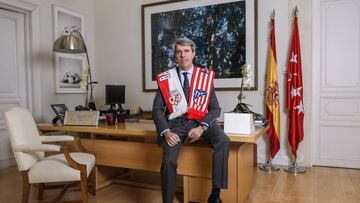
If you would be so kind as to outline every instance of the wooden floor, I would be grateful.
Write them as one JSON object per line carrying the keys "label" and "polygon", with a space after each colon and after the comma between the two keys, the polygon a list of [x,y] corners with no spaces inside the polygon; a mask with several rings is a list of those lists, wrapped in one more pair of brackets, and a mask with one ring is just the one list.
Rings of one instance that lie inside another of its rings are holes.
{"label": "wooden floor", "polygon": [[269,173],[258,170],[255,185],[246,202],[249,203],[360,203],[360,170],[321,167],[306,168],[306,173],[295,175],[287,173],[282,170],[277,172]]}
{"label": "wooden floor", "polygon": [[[324,203],[360,203],[360,170],[318,167],[307,168],[307,173],[298,175],[289,174],[281,170],[277,172],[269,173],[258,170],[256,180],[255,186],[245,203]],[[96,196],[89,195],[91,203],[161,203],[161,194],[160,190],[139,188],[117,184],[113,184],[97,192]],[[16,168],[0,169],[0,203],[11,203],[20,202],[21,198],[21,178],[19,173]],[[79,198],[80,194],[78,189],[74,188],[66,193],[64,198],[69,200]],[[135,175],[136,178],[151,180],[158,182],[158,175],[143,173]],[[49,200],[53,197],[56,191],[45,192],[44,198]],[[182,193],[177,193],[174,203],[182,202]],[[30,199],[34,200],[36,189],[32,190]]]}

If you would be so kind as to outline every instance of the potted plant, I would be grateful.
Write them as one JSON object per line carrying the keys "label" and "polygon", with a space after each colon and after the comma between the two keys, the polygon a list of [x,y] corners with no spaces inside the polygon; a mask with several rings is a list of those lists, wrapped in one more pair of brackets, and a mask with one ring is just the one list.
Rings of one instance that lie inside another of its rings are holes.
{"label": "potted plant", "polygon": [[241,68],[241,72],[242,76],[240,92],[237,98],[238,98],[238,103],[232,112],[235,113],[252,113],[255,119],[255,120],[259,120],[264,119],[264,116],[255,112],[254,112],[248,107],[252,105],[250,105],[243,102],[244,98],[245,100],[245,94],[244,96],[243,92],[245,88],[250,89],[253,83],[252,78],[251,65],[249,64],[244,64]]}
{"label": "potted plant", "polygon": [[253,133],[255,129],[254,120],[264,120],[264,116],[252,111],[248,106],[252,106],[243,102],[245,98],[244,93],[244,89],[252,87],[252,78],[251,65],[245,63],[241,68],[242,79],[241,84],[240,92],[238,96],[238,102],[233,111],[224,114],[224,130],[226,133],[245,134],[249,134]]}

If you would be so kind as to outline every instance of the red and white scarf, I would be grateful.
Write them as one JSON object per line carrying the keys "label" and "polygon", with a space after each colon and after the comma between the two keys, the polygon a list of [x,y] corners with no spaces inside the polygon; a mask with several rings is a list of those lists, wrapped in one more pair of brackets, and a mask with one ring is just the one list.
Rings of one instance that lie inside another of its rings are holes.
{"label": "red and white scarf", "polygon": [[201,121],[206,114],[210,99],[215,73],[205,68],[194,67],[191,82],[188,102],[185,101],[185,95],[182,88],[177,72],[176,68],[171,69],[167,71],[161,73],[157,75],[157,82],[166,104],[168,108],[170,113],[169,118],[170,120],[177,117],[182,115],[187,112],[188,114],[188,119],[196,120]]}

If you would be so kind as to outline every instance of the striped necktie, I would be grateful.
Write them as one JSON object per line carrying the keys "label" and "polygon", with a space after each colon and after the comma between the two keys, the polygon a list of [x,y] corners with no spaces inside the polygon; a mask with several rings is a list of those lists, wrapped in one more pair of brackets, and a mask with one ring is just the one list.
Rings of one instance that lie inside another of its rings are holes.
{"label": "striped necktie", "polygon": [[188,73],[186,72],[181,73],[183,74],[184,78],[183,85],[183,89],[186,99],[187,102],[189,98],[189,81],[187,75]]}

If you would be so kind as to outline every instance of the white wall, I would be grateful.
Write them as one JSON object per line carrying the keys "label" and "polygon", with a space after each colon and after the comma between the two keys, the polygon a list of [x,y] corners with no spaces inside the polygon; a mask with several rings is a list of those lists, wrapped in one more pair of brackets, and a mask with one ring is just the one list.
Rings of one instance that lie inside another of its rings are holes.
{"label": "white wall", "polygon": [[[135,0],[129,1],[104,0],[100,1],[95,1],[95,17],[94,21],[95,39],[95,59],[96,79],[100,84],[96,87],[95,94],[95,98],[98,105],[104,104],[104,84],[126,84],[126,108],[135,108],[139,106],[146,110],[151,110],[154,93],[142,93],[141,31],[141,5],[160,1],[158,0]],[[252,104],[252,109],[257,112],[264,113],[264,99],[263,94],[265,85],[264,81],[267,62],[267,55],[269,30],[268,24],[271,11],[275,8],[276,16],[276,34],[278,69],[279,75],[281,111],[281,149],[273,163],[288,165],[289,149],[287,141],[287,115],[285,109],[285,71],[287,66],[289,43],[292,30],[292,10],[297,5],[299,9],[299,24],[302,54],[304,91],[305,119],[305,137],[299,148],[298,155],[299,164],[306,165],[310,165],[310,125],[311,101],[310,97],[311,93],[311,64],[312,59],[311,42],[311,1],[297,0],[259,0],[258,5],[258,83],[259,91],[247,92],[245,102]],[[217,93],[223,112],[231,111],[236,106],[238,92],[232,91],[218,91]],[[258,154],[259,162],[265,162],[267,149],[267,140],[265,137],[258,141]],[[224,118],[221,116],[220,121]]]}
{"label": "white wall", "polygon": [[103,1],[95,1],[95,26],[96,68],[97,72],[95,77],[100,84],[97,86],[95,94],[97,104],[103,104],[105,95],[104,84],[126,84],[126,89],[125,108],[134,108],[140,106],[146,110],[150,110],[152,106],[153,93],[146,93],[142,92],[142,63],[141,59],[142,55],[141,46],[141,5],[155,1],[127,1],[105,0]]}

